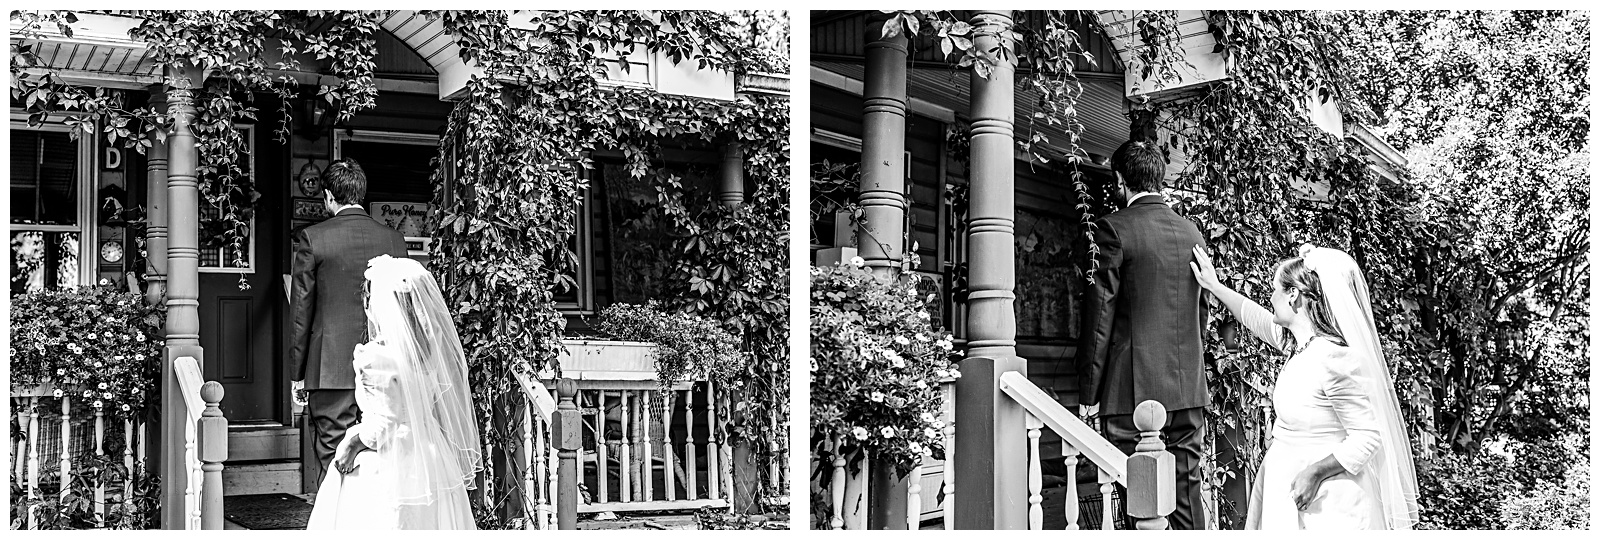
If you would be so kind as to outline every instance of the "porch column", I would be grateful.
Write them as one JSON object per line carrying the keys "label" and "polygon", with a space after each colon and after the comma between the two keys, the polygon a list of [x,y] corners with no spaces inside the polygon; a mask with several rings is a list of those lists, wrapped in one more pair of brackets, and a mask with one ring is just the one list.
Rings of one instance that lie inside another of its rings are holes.
{"label": "porch column", "polygon": [[[145,300],[147,304],[153,305],[163,301],[166,289],[167,273],[168,224],[167,177],[167,145],[165,140],[152,133],[147,137],[152,145],[147,151],[147,217],[145,274],[146,278]],[[150,105],[155,111],[167,107],[165,87],[161,85],[153,85],[148,88],[150,96]]]}
{"label": "porch column", "polygon": [[722,149],[722,162],[719,179],[718,200],[723,206],[737,207],[744,201],[743,151],[741,142],[729,142]]}
{"label": "porch column", "polygon": [[198,153],[191,127],[194,118],[193,95],[190,88],[202,84],[203,71],[195,69],[168,68],[166,76],[180,86],[167,90],[167,110],[174,120],[167,147],[167,197],[169,222],[167,251],[166,340],[162,372],[160,477],[162,489],[161,524],[163,529],[181,529],[185,527],[184,497],[188,481],[184,452],[187,409],[177,383],[174,367],[176,358],[190,356],[204,365],[199,339],[198,294],[198,232],[199,192],[197,175]]}
{"label": "porch column", "polygon": [[1012,10],[973,11],[976,50],[1004,49],[986,78],[975,70],[969,75],[971,88],[970,209],[968,241],[970,262],[966,358],[958,364],[961,375],[956,384],[956,425],[959,430],[955,470],[957,489],[955,527],[961,529],[1027,529],[1027,457],[1023,409],[999,390],[999,378],[1008,371],[1026,373],[1026,362],[1015,353],[1014,272],[1014,89],[1015,58],[1012,41],[999,39],[1013,25]]}
{"label": "porch column", "polygon": [[[903,34],[888,38],[882,37],[886,14],[875,14],[866,28],[862,154],[860,167],[861,181],[858,202],[862,206],[863,220],[857,227],[858,252],[874,275],[891,279],[899,277],[904,259],[906,199],[905,139],[906,133],[908,40]],[[868,485],[867,528],[875,530],[907,528],[907,478],[897,476],[890,463],[872,458]]]}

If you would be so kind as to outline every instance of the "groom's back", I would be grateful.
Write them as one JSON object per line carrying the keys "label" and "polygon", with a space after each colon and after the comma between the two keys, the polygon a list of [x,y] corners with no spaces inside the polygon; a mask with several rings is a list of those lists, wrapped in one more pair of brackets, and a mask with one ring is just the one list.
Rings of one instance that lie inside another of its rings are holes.
{"label": "groom's back", "polygon": [[1121,245],[1120,284],[1116,293],[1110,339],[1103,350],[1107,356],[1102,387],[1102,411],[1109,414],[1130,413],[1141,401],[1153,399],[1162,403],[1169,411],[1205,405],[1209,401],[1204,381],[1204,353],[1201,335],[1206,317],[1199,288],[1190,268],[1193,247],[1206,241],[1194,223],[1177,214],[1158,197],[1145,197],[1103,219],[1101,226],[1111,228]]}

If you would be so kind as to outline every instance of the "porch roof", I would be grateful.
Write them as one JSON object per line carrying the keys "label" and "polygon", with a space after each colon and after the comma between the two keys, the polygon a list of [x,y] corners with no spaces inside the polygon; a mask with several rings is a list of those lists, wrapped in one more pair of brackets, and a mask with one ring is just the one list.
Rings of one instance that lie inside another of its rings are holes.
{"label": "porch roof", "polygon": [[[1120,75],[1080,74],[1083,92],[1076,105],[1079,120],[1084,126],[1080,146],[1088,153],[1109,156],[1128,138],[1130,124],[1125,115],[1123,79]],[[965,70],[941,64],[936,67],[914,65],[908,69],[907,83],[914,110],[947,122],[967,118],[970,92],[969,76]],[[863,63],[840,60],[813,61],[812,80],[842,89],[859,95],[865,69]],[[1040,99],[1040,93],[1019,83],[1015,90],[1017,138],[1026,138],[1030,127],[1027,122]],[[1049,126],[1041,124],[1033,127],[1054,141],[1067,141],[1068,137],[1065,126]],[[1063,146],[1052,145],[1046,148],[1045,156],[1055,159],[1067,154]]]}

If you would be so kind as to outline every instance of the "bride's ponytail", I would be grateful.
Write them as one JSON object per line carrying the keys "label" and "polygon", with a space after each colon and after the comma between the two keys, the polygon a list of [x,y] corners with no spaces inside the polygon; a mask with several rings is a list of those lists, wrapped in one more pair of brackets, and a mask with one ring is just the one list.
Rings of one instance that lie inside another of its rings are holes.
{"label": "bride's ponytail", "polygon": [[1316,271],[1308,268],[1303,257],[1296,257],[1282,262],[1277,273],[1278,285],[1282,290],[1297,289],[1303,300],[1302,304],[1312,324],[1315,334],[1332,340],[1341,345],[1346,345],[1346,340],[1335,319],[1322,289],[1320,279]]}

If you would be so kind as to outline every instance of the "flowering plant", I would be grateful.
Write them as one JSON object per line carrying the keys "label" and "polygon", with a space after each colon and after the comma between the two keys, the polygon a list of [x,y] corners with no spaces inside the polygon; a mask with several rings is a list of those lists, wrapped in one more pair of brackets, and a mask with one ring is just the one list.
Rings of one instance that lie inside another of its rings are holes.
{"label": "flowering plant", "polygon": [[109,287],[87,287],[36,291],[11,296],[10,379],[14,389],[51,384],[56,398],[69,397],[117,416],[129,417],[144,411],[156,398],[162,342],[161,336],[162,314],[157,308],[147,307],[139,296]]}
{"label": "flowering plant", "polygon": [[917,276],[909,274],[892,281],[869,273],[858,258],[830,267],[812,267],[811,274],[810,342],[811,438],[817,446],[833,438],[841,444],[817,453],[842,452],[851,464],[868,455],[892,464],[903,476],[930,454],[941,458],[945,450],[942,381],[959,377],[949,359],[958,354],[949,333],[933,328],[927,308],[928,299],[921,298],[916,291]]}
{"label": "flowering plant", "polygon": [[664,389],[680,381],[707,377],[721,384],[743,372],[749,354],[741,351],[739,339],[710,319],[679,312],[665,313],[654,300],[644,305],[628,304],[614,304],[601,311],[597,329],[615,339],[650,342],[656,345],[653,354],[658,379]]}

